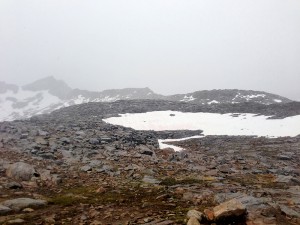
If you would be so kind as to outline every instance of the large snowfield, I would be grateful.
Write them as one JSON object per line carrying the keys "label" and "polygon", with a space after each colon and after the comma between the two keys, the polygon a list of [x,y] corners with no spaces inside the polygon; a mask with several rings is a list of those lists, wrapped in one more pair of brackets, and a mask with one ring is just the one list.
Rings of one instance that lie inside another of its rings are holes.
{"label": "large snowfield", "polygon": [[[153,130],[157,131],[168,130],[203,130],[203,135],[231,135],[235,136],[239,135],[275,137],[292,136],[296,136],[300,134],[300,115],[289,117],[282,119],[267,119],[270,117],[261,115],[249,114],[229,114],[207,113],[192,113],[173,111],[152,111],[154,112],[125,114],[120,114],[120,117],[113,117],[104,119],[105,122],[116,125],[119,125],[132,128],[136,130]],[[180,148],[164,144],[164,142],[171,141],[176,141],[175,139],[173,140],[159,140],[160,148],[171,147],[177,150],[181,150]]]}

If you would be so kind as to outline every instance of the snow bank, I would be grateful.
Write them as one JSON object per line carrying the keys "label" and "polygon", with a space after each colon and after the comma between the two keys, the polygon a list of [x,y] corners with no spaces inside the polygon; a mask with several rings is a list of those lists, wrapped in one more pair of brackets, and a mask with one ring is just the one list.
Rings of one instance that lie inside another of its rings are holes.
{"label": "snow bank", "polygon": [[[300,115],[289,117],[282,119],[268,119],[268,116],[258,116],[254,114],[228,114],[206,113],[190,113],[174,111],[154,111],[154,112],[126,114],[121,114],[120,117],[115,117],[104,119],[105,122],[116,125],[119,125],[132,128],[138,130],[153,130],[157,131],[168,130],[204,130],[203,135],[234,135],[232,136],[242,135],[274,137],[291,136],[297,136],[300,132]],[[166,147],[162,144],[167,140],[160,140],[161,147]],[[170,116],[170,114],[175,114],[175,116]]]}

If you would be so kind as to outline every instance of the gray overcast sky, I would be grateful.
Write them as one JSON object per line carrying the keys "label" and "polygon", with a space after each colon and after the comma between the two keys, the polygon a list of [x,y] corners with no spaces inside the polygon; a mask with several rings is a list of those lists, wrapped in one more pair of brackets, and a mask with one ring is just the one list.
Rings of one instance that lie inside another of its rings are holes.
{"label": "gray overcast sky", "polygon": [[161,94],[183,93],[198,90],[232,88],[262,90],[280,94],[300,101],[300,0],[150,0],[10,0],[0,0],[0,80],[18,84],[25,84],[46,76],[52,75],[67,82],[71,87],[92,90],[101,90],[111,88],[136,87],[149,87]]}

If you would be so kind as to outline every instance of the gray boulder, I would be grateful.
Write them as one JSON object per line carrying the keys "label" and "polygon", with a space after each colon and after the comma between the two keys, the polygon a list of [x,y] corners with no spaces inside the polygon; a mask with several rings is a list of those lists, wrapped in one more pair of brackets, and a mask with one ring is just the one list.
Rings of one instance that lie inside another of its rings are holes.
{"label": "gray boulder", "polygon": [[8,167],[6,171],[6,176],[17,180],[28,181],[33,177],[38,177],[39,175],[34,168],[34,167],[26,163],[22,162],[18,162],[8,166]]}
{"label": "gray boulder", "polygon": [[16,198],[18,199],[9,200],[2,202],[2,205],[7,207],[16,211],[19,211],[25,208],[38,208],[47,205],[47,202],[44,200],[39,200],[28,198]]}

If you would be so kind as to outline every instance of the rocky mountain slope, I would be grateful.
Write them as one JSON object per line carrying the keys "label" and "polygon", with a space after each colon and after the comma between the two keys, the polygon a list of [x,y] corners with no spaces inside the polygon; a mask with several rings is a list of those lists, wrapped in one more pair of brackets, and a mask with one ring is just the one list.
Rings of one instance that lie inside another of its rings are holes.
{"label": "rocky mountain slope", "polygon": [[229,89],[224,90],[206,90],[193,92],[193,93],[177,95],[168,96],[167,99],[169,100],[178,101],[191,102],[199,104],[222,104],[226,103],[233,104],[248,102],[264,104],[286,103],[292,101],[288,99],[277,95],[259,91],[245,90]]}
{"label": "rocky mountain slope", "polygon": [[95,92],[70,88],[66,83],[53,77],[49,77],[42,79],[21,87],[3,82],[0,82],[0,121],[27,118],[32,116],[50,112],[65,107],[90,102],[112,102],[120,100],[145,99],[150,99],[165,100],[181,102],[186,102],[203,105],[247,103],[272,104],[277,104],[291,102],[289,99],[276,95],[264,92],[243,90],[222,90],[200,91],[194,92],[194,93],[165,96],[157,94],[148,88],[133,88],[106,90],[99,92]]}
{"label": "rocky mountain slope", "polygon": [[102,120],[120,113],[143,112],[158,110],[175,110],[193,112],[201,111],[212,112],[224,112],[229,111],[237,113],[250,110],[254,112],[283,118],[288,116],[300,114],[300,103],[292,103],[269,105],[255,103],[208,105],[159,100],[124,100],[116,102],[88,103],[62,108],[51,113],[33,117],[28,120],[20,120],[0,123],[0,224],[135,224],[158,225],[187,224],[226,225],[233,224],[242,225],[275,224],[295,225],[300,224],[300,159],[299,154],[300,136],[275,138],[243,136],[207,136],[175,143],[186,150],[177,153],[170,149],[158,149],[158,139],[180,138],[202,133],[199,131],[141,131],[106,123]]}

